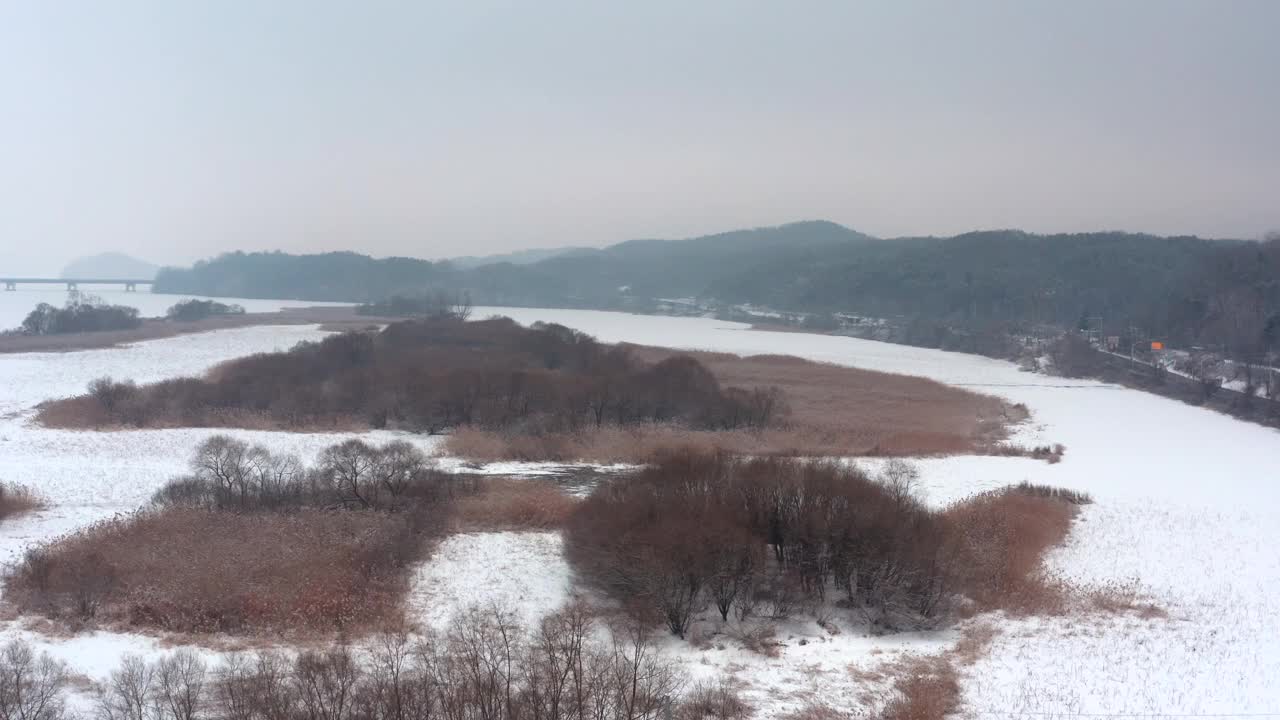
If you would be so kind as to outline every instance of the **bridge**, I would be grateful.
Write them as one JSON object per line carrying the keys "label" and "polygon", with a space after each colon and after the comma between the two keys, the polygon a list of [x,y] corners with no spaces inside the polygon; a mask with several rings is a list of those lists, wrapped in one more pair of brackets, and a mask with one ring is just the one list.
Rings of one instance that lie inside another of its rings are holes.
{"label": "bridge", "polygon": [[150,279],[105,278],[38,278],[8,277],[0,276],[0,280],[6,291],[16,291],[19,284],[26,285],[35,284],[39,285],[64,284],[68,290],[76,290],[80,284],[91,285],[122,285],[125,291],[131,292],[136,291],[138,285],[153,285],[154,281]]}

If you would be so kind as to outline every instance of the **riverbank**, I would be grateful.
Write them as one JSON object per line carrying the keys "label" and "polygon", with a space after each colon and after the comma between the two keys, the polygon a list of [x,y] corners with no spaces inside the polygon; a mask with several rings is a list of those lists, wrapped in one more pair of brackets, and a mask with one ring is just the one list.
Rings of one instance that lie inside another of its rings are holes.
{"label": "riverbank", "polygon": [[0,354],[44,352],[66,352],[123,347],[138,342],[212,331],[271,325],[319,325],[324,330],[337,332],[384,324],[392,319],[357,314],[352,306],[316,306],[299,308],[288,308],[273,312],[263,312],[221,316],[186,322],[157,318],[146,318],[140,327],[132,329],[42,336],[18,335],[0,335]]}

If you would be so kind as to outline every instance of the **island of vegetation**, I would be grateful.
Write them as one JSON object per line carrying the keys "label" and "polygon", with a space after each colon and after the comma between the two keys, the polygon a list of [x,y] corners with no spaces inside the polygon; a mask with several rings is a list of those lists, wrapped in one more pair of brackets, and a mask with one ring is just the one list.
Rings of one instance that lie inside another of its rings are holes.
{"label": "island of vegetation", "polygon": [[432,434],[447,433],[446,451],[478,459],[643,461],[658,449],[692,445],[744,453],[827,455],[919,455],[1013,451],[1001,444],[1008,424],[1025,419],[1026,411],[994,398],[924,380],[820,364],[783,356],[738,357],[599,343],[588,335],[552,323],[523,327],[504,317],[469,322],[457,314],[393,322],[380,330],[344,332],[282,352],[260,354],[223,363],[203,377],[172,379],[144,386],[103,378],[94,382],[86,395],[43,404],[38,417],[46,426],[70,428],[153,427],[236,427],[306,431],[341,429],[392,428]]}

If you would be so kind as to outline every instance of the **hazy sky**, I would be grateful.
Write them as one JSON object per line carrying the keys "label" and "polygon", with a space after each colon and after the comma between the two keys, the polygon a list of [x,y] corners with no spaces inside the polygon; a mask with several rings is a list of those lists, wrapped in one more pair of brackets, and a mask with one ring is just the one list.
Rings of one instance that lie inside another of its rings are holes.
{"label": "hazy sky", "polygon": [[228,249],[330,250],[436,257],[568,244],[600,245],[636,237],[676,237],[804,219],[827,218],[876,235],[947,234],[981,228],[1018,227],[1036,231],[1112,229],[1252,238],[1280,226],[1280,1],[1154,0],[961,2],[533,1],[516,3],[336,2],[317,0],[0,0],[0,272],[55,272],[72,257],[110,248],[162,263],[184,263]]}

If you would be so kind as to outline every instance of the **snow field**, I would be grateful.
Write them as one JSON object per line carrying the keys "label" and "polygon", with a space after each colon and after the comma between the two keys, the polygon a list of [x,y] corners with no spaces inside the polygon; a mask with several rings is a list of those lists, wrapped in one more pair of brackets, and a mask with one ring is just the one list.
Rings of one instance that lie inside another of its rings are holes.
{"label": "snow field", "polygon": [[1087,587],[1134,583],[1170,614],[1167,620],[1101,616],[999,620],[1005,629],[984,658],[964,673],[962,715],[973,717],[1145,712],[1155,714],[1280,712],[1280,553],[1280,485],[1275,482],[1280,432],[1153,395],[1091,381],[1068,380],[1020,372],[1012,364],[984,358],[841,337],[753,331],[741,324],[697,318],[666,318],[570,310],[477,309],[476,316],[498,311],[522,322],[558,322],[595,335],[600,339],[749,354],[781,353],[876,370],[916,375],[1008,398],[1031,408],[1032,420],[1015,431],[1012,441],[1032,445],[1060,442],[1068,448],[1062,462],[1054,465],[1022,458],[970,457],[918,460],[927,500],[938,506],[972,493],[1026,480],[1091,492],[1097,503],[1084,507],[1066,544],[1048,557],[1048,570]]}
{"label": "snow field", "polygon": [[[1024,458],[974,457],[920,459],[921,485],[929,502],[938,506],[972,493],[1026,480],[1083,490],[1093,494],[1066,543],[1048,557],[1049,570],[1088,587],[1135,582],[1171,616],[1167,619],[1108,616],[1020,619],[994,618],[1003,630],[986,656],[963,673],[963,716],[1099,713],[1235,713],[1280,711],[1280,558],[1280,489],[1272,477],[1280,433],[1166,399],[1090,381],[1071,381],[1019,372],[1013,365],[983,358],[837,337],[752,331],[739,324],[695,318],[668,318],[581,311],[500,309],[518,320],[561,322],[602,339],[742,353],[788,353],[823,361],[927,377],[1026,403],[1034,416],[1012,438],[1026,445],[1060,442],[1068,448],[1063,462],[1053,465]],[[81,392],[88,381],[102,375],[146,381],[200,372],[218,361],[322,336],[312,327],[257,327],[154,341],[123,349],[0,357],[0,479],[29,484],[51,499],[49,510],[0,525],[0,557],[10,559],[30,544],[112,514],[137,508],[169,476],[181,471],[194,445],[214,431],[143,431],[100,434],[42,430],[26,423],[34,403]],[[810,622],[780,628],[781,655],[772,659],[746,652],[720,635],[708,635],[700,647],[669,640],[662,647],[686,662],[691,680],[732,673],[763,718],[814,700],[853,710],[861,708],[860,694],[876,689],[863,676],[900,652],[932,652],[949,645],[951,633],[865,638],[846,622],[836,636]],[[451,537],[418,572],[411,600],[432,627],[472,603],[506,599],[531,622],[567,599],[571,578],[556,535],[544,533],[486,533]],[[100,633],[66,640],[40,639],[40,644],[90,676],[114,666],[122,652],[153,651],[150,638]],[[231,433],[307,457],[339,436],[236,432]],[[523,466],[524,472],[554,472],[552,467]],[[20,633],[11,623],[4,637]]]}

